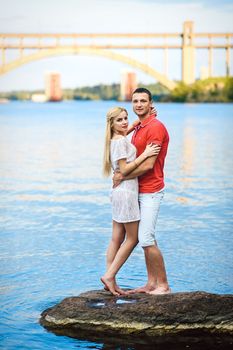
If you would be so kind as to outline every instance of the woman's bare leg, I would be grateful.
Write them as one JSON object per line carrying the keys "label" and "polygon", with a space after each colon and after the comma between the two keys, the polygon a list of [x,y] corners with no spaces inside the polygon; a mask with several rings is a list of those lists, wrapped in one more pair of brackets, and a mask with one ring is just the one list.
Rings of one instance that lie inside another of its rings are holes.
{"label": "woman's bare leg", "polygon": [[120,223],[117,222],[113,220],[112,225],[112,237],[107,250],[107,259],[106,257],[107,271],[108,269],[112,263],[119,249],[125,238],[125,229],[124,224]]}
{"label": "woman's bare leg", "polygon": [[[112,237],[107,250],[106,264],[108,269],[112,263],[119,249],[125,238],[125,229],[124,224],[120,223],[119,223],[113,220],[112,225]],[[120,294],[121,294],[125,293],[119,287],[114,278],[115,291]],[[107,290],[109,290],[108,286],[106,285],[102,279],[100,280],[104,283],[106,291]]]}
{"label": "woman's bare leg", "polygon": [[118,250],[112,263],[105,274],[101,279],[101,280],[111,293],[115,295],[119,295],[120,294],[116,289],[115,281],[115,277],[118,271],[128,258],[135,246],[137,245],[138,241],[138,221],[133,222],[124,224],[125,229],[126,233],[126,238],[124,242],[120,247]]}

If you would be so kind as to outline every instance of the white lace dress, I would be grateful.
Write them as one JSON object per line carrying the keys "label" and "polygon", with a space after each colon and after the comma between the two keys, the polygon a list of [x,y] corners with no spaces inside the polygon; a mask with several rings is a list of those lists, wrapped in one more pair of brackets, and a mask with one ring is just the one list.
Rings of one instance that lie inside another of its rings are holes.
{"label": "white lace dress", "polygon": [[[117,222],[121,223],[125,223],[140,220],[140,216],[138,198],[138,179],[134,177],[134,179],[122,181],[120,185],[115,188],[111,190],[112,214],[112,218]],[[111,140],[111,145],[110,150],[112,167],[114,171],[119,169],[118,159],[124,159],[128,162],[135,160],[136,156],[136,149],[129,141],[126,137],[122,137],[118,139]]]}

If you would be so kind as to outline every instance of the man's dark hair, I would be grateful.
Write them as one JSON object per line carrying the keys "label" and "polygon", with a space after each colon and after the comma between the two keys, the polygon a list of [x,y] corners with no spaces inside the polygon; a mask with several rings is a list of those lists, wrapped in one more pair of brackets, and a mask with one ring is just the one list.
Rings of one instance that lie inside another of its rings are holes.
{"label": "man's dark hair", "polygon": [[134,91],[132,95],[136,93],[146,93],[149,97],[149,101],[152,101],[152,95],[150,91],[148,89],[141,87],[142,88],[138,88],[135,90]]}

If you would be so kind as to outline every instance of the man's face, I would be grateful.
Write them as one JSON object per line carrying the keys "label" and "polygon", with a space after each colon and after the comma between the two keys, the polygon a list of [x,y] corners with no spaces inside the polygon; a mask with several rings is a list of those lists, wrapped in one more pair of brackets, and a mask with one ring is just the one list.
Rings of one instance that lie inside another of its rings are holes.
{"label": "man's face", "polygon": [[152,101],[149,100],[149,97],[147,93],[134,93],[132,97],[133,109],[134,111],[138,116],[140,118],[146,117],[150,115],[150,113],[152,105]]}

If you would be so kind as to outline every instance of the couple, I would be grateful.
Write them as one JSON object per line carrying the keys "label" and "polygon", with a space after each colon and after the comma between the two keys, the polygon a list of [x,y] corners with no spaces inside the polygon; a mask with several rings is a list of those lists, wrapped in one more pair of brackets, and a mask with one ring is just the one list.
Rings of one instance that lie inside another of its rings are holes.
{"label": "couple", "polygon": [[[138,88],[133,92],[132,99],[133,109],[139,119],[132,126],[128,127],[128,113],[124,108],[118,107],[112,108],[107,114],[107,119],[103,169],[104,175],[109,176],[112,168],[114,172],[112,195],[112,212],[113,226],[112,237],[107,250],[107,270],[101,280],[107,290],[116,295],[138,292],[153,294],[165,294],[170,292],[163,257],[157,245],[155,238],[155,228],[161,200],[164,194],[164,178],[163,169],[169,141],[169,135],[164,125],[156,119],[156,113],[152,105],[153,101],[150,91],[144,88]],[[144,250],[148,279],[146,286],[125,292],[116,284],[116,274],[132,252],[138,241]],[[134,130],[131,143],[127,139],[126,135]]]}

